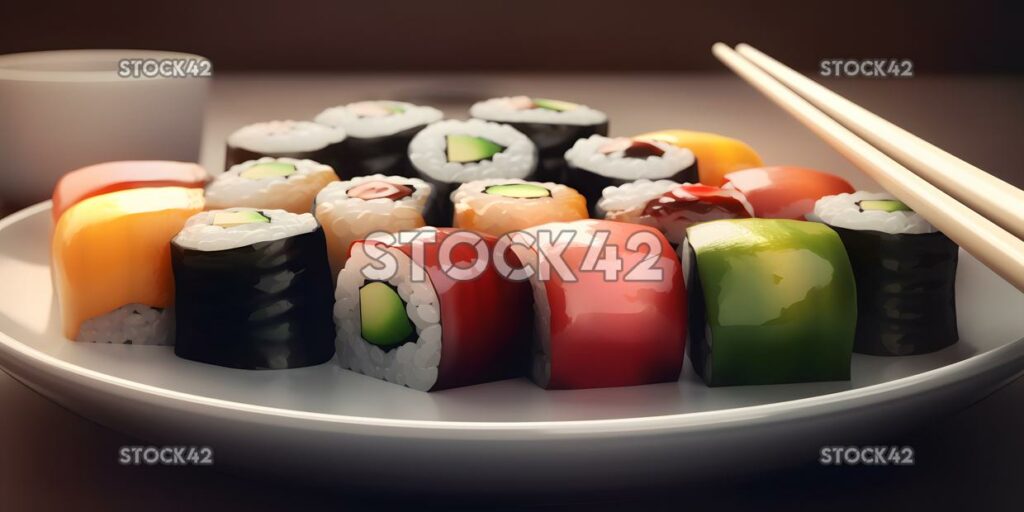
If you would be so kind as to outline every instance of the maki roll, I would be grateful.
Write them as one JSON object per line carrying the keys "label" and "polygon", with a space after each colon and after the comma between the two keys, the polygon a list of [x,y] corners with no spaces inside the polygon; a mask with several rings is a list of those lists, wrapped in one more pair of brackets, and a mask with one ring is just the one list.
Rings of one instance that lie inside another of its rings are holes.
{"label": "maki roll", "polygon": [[451,199],[454,206],[454,226],[498,236],[549,222],[566,222],[588,218],[585,198],[573,189],[564,185],[507,179],[490,179],[473,181],[462,185],[452,194]]}
{"label": "maki roll", "polygon": [[857,302],[853,272],[842,242],[836,232],[823,224],[788,220],[762,219],[736,219],[702,223],[689,228],[684,256],[689,294],[689,345],[690,359],[696,372],[708,386],[752,385],[838,380],[848,380],[857,316]]}
{"label": "maki roll", "polygon": [[592,216],[598,216],[595,208],[605,188],[643,179],[652,180],[665,179],[681,183],[697,182],[697,162],[692,152],[660,141],[642,141],[626,138],[611,138],[595,135],[588,138],[578,140],[565,155],[568,167],[565,183],[579,191],[586,197],[589,211]]}
{"label": "maki roll", "polygon": [[[678,380],[682,366],[686,337],[686,292],[679,262],[665,237],[655,229],[645,226],[601,220],[582,220],[569,223],[552,223],[535,227],[512,237],[522,237],[524,232],[533,235],[534,244],[518,243],[512,247],[522,263],[533,270],[529,277],[534,297],[534,334],[531,376],[539,386],[549,389],[576,389],[641,385]],[[552,251],[560,253],[559,259],[564,265],[563,272],[546,263]],[[549,233],[552,241],[571,235],[564,245],[544,243],[544,232]]]}
{"label": "maki roll", "polygon": [[54,222],[71,206],[87,198],[121,190],[148,187],[179,187],[202,188],[208,180],[207,172],[199,165],[192,163],[169,161],[116,161],[92,165],[71,172],[63,176],[54,187],[52,213]]}
{"label": "maki roll", "polygon": [[425,225],[423,214],[431,193],[431,186],[420,179],[377,174],[329,184],[316,196],[315,216],[324,229],[332,272],[335,277],[345,265],[352,243],[365,238],[373,233],[382,231],[391,233],[419,228]]}
{"label": "maki roll", "polygon": [[227,367],[246,369],[286,369],[320,364],[330,359],[334,352],[334,327],[331,313],[333,302],[332,289],[323,233],[310,213],[298,215],[281,210],[232,209],[213,210],[194,215],[171,243],[170,258],[173,266],[176,310],[176,355],[186,359]]}
{"label": "maki roll", "polygon": [[343,129],[347,136],[344,143],[345,147],[335,162],[339,176],[352,177],[382,172],[409,177],[415,175],[408,158],[407,150],[412,137],[424,127],[443,118],[442,112],[436,108],[395,101],[362,101],[326,109],[315,117],[315,122]]}
{"label": "maki roll", "polygon": [[686,229],[698,223],[715,220],[753,217],[753,209],[744,196],[737,191],[697,184],[681,184],[667,180],[640,180],[615,187],[606,187],[596,209],[603,214],[605,219],[651,226],[660,230],[676,248],[685,240]]}
{"label": "maki roll", "polygon": [[61,215],[54,229],[52,244],[53,275],[57,293],[64,337],[75,341],[133,344],[168,344],[172,342],[173,322],[170,308],[173,304],[173,282],[168,247],[171,240],[182,228],[189,217],[204,210],[202,189],[177,187],[160,187],[123,190],[88,198],[72,206]]}
{"label": "maki roll", "polygon": [[265,157],[286,157],[296,159],[307,159],[325,163],[334,167],[344,151],[343,143],[346,137],[344,129],[307,121],[284,120],[264,122],[247,125],[235,131],[228,137],[227,142],[225,169],[252,160],[256,160]]}
{"label": "maki roll", "polygon": [[[350,257],[338,280],[335,309],[338,361],[342,366],[366,375],[422,391],[432,391],[498,380],[519,374],[526,359],[528,347],[523,341],[530,322],[529,284],[506,279],[478,255],[476,244],[483,244],[489,254],[497,242],[494,237],[449,229],[424,228],[415,232],[416,238],[409,242],[366,240],[353,245]],[[457,279],[443,262],[462,268],[476,268],[481,272],[471,279]],[[370,275],[373,267],[385,257],[393,264],[393,271],[385,275]]]}
{"label": "maki roll", "polygon": [[814,216],[837,231],[846,248],[856,280],[858,311],[855,351],[864,354],[891,356],[920,354],[942,349],[958,341],[955,289],[958,248],[956,244],[904,204],[889,195],[858,192],[821,198],[815,206]]}
{"label": "maki roll", "polygon": [[699,164],[699,178],[701,184],[712,186],[722,186],[726,175],[735,171],[764,166],[763,161],[756,151],[747,144],[739,140],[713,133],[674,129],[670,129],[642,134],[633,138],[640,140],[666,142],[693,152]]}
{"label": "maki roll", "polygon": [[463,183],[481,179],[528,179],[535,171],[537,163],[537,154],[535,146],[525,135],[510,126],[478,120],[460,121],[448,120],[435,123],[417,133],[411,142],[408,149],[410,159],[420,178],[433,185],[434,193],[427,216],[428,224],[439,226],[450,226],[453,219],[453,209],[450,199],[451,193]]}
{"label": "maki roll", "polygon": [[206,189],[208,207],[212,209],[222,209],[232,207],[244,207],[286,210],[296,214],[310,212],[316,195],[327,185],[339,180],[331,167],[311,160],[299,160],[291,158],[281,158],[265,157],[236,165],[213,179]]}
{"label": "maki roll", "polygon": [[744,195],[752,206],[756,217],[765,218],[777,218],[797,220],[805,220],[806,215],[813,212],[817,200],[825,196],[847,193],[851,193],[855,190],[847,181],[830,173],[804,168],[788,166],[776,166],[751,169],[735,172],[725,175],[723,189],[737,190]]}
{"label": "maki roll", "polygon": [[537,179],[543,181],[561,182],[565,171],[565,154],[577,140],[595,135],[608,135],[609,126],[606,113],[579,104],[558,100],[520,96],[488,99],[474,104],[470,109],[470,114],[473,118],[509,124],[529,137],[538,148],[540,158]]}

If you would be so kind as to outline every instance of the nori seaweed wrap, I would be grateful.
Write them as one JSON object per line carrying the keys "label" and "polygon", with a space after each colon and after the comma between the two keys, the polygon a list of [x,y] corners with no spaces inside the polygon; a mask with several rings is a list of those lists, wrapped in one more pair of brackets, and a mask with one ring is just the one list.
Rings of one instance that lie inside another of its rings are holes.
{"label": "nori seaweed wrap", "polygon": [[589,212],[592,217],[601,217],[603,213],[596,210],[596,206],[606,187],[617,186],[643,179],[650,180],[669,180],[681,183],[696,183],[698,179],[698,164],[691,150],[676,147],[661,141],[642,141],[625,138],[611,138],[596,135],[578,140],[565,155],[567,166],[564,183],[574,188],[586,197]]}
{"label": "nori seaweed wrap", "polygon": [[287,120],[256,123],[245,126],[232,133],[227,140],[224,170],[228,170],[235,165],[265,157],[290,158],[301,160],[311,160],[333,167],[337,173],[338,161],[344,157],[346,135],[343,129],[306,121],[297,121]]}
{"label": "nori seaweed wrap", "polygon": [[279,210],[236,209],[203,212],[193,217],[171,245],[171,258],[175,281],[176,317],[176,355],[183,358],[228,367],[246,369],[283,369],[315,365],[328,361],[334,355],[333,294],[324,234],[310,214],[295,215]]}
{"label": "nori seaweed wrap", "polygon": [[955,294],[956,269],[958,261],[958,246],[905,205],[887,195],[859,193],[825,197],[817,203],[814,214],[837,232],[845,245],[855,276],[858,295],[858,318],[854,352],[873,355],[894,356],[928,353],[950,346],[958,340]]}
{"label": "nori seaweed wrap", "polygon": [[363,101],[326,109],[315,118],[316,122],[345,130],[347,137],[335,160],[337,173],[346,179],[378,173],[415,178],[416,174],[408,158],[408,146],[413,137],[428,124],[442,119],[443,113],[435,108],[394,101]]}
{"label": "nori seaweed wrap", "polygon": [[593,135],[608,135],[609,123],[605,113],[580,104],[550,99],[515,96],[488,99],[474,104],[470,110],[471,116],[478,119],[509,124],[527,136],[537,146],[539,153],[539,166],[535,181],[563,182],[566,171],[565,154],[577,140],[587,138]]}

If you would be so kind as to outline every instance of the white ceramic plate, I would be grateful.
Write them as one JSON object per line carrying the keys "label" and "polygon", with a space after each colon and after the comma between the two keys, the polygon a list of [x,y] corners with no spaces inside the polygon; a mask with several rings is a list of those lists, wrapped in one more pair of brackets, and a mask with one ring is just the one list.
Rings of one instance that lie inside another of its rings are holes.
{"label": "white ceramic plate", "polygon": [[0,365],[14,377],[70,409],[106,425],[156,443],[210,445],[215,451],[215,464],[340,485],[380,487],[391,490],[454,489],[462,491],[576,490],[650,484],[747,469],[759,470],[792,461],[813,461],[822,445],[862,442],[889,434],[968,405],[1015,378],[1024,368],[1024,296],[963,252],[956,283],[961,341],[949,349],[923,356],[887,358],[854,355],[851,382],[707,389],[687,367],[679,383],[602,390],[544,391],[521,379],[426,394],[382,382],[338,368],[334,363],[283,372],[233,370],[177,359],[170,348],[72,343],[60,337],[49,267],[50,204],[42,203],[0,221]]}

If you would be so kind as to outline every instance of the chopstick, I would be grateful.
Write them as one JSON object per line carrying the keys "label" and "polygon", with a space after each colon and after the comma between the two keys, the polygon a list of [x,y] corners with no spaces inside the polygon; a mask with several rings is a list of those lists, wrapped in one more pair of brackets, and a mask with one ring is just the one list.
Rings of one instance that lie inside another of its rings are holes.
{"label": "chopstick", "polygon": [[914,173],[846,128],[723,43],[716,43],[712,49],[715,56],[737,74],[804,124],[887,190],[921,215],[938,229],[1019,290],[1024,291],[1024,242]]}
{"label": "chopstick", "polygon": [[864,139],[879,148],[941,189],[1020,238],[1024,238],[1024,191],[935,146],[852,102],[749,45],[738,44],[736,51]]}

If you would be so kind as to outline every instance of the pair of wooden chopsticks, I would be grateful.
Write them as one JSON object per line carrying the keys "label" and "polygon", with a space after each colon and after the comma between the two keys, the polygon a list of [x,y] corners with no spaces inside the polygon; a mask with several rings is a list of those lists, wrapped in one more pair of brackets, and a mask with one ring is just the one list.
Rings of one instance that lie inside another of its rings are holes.
{"label": "pair of wooden chopsticks", "polygon": [[808,127],[882,186],[983,263],[1020,290],[1024,288],[1024,192],[873,114],[746,44],[739,44],[735,50],[722,43],[716,43],[712,49],[715,56],[740,76]]}

